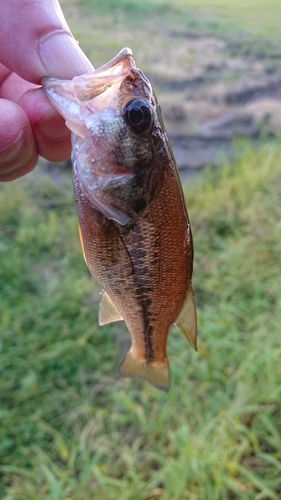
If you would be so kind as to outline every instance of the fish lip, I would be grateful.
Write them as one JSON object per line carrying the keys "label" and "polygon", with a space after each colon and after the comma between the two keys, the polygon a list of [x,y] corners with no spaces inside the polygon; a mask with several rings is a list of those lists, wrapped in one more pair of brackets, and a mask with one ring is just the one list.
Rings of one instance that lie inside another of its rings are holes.
{"label": "fish lip", "polygon": [[124,63],[129,62],[130,66],[135,66],[135,63],[132,56],[133,56],[132,50],[128,47],[124,47],[117,55],[108,62],[98,68],[93,72],[95,75],[99,75],[99,73],[104,73],[118,65],[122,62]]}

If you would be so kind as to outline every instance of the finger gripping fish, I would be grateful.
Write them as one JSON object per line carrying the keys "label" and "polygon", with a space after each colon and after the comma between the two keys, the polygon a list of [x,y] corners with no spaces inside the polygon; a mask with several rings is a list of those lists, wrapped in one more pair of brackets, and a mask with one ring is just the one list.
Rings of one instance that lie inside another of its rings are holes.
{"label": "finger gripping fish", "polygon": [[170,325],[175,323],[196,350],[196,313],[191,282],[193,259],[193,248],[191,231],[175,160],[168,141],[159,105],[149,81],[136,66],[130,49],[125,48],[111,61],[89,74],[75,77],[72,81],[44,78],[43,87],[56,108],[64,117],[72,133],[73,182],[76,198],[81,243],[85,259],[91,273],[103,289],[99,315],[99,325],[124,319],[131,336],[131,347],[120,369],[122,375],[141,377],[162,390],[169,390],[169,367],[166,351],[166,345]]}

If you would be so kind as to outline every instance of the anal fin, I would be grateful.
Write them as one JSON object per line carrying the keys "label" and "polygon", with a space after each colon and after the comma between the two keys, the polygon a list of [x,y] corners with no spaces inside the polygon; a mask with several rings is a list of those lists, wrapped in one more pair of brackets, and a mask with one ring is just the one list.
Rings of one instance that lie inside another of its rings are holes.
{"label": "anal fin", "polygon": [[99,325],[103,325],[108,324],[112,322],[123,320],[123,318],[115,306],[108,294],[104,291],[102,293],[102,298],[100,303],[99,314]]}
{"label": "anal fin", "polygon": [[191,285],[187,292],[186,298],[181,311],[177,319],[174,323],[195,350],[197,350],[197,325],[196,308],[194,300],[194,295]]}
{"label": "anal fin", "polygon": [[119,370],[121,375],[128,377],[139,377],[144,379],[152,385],[161,390],[168,392],[170,385],[169,365],[167,357],[162,363],[158,363],[146,361],[140,361],[134,357],[131,351],[129,351],[126,356],[126,357]]}

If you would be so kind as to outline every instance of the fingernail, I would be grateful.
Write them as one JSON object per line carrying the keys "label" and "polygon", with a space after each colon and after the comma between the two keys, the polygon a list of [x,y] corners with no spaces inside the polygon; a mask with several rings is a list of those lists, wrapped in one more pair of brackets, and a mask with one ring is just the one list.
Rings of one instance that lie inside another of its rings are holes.
{"label": "fingernail", "polygon": [[0,148],[0,157],[1,165],[9,164],[10,163],[17,159],[18,157],[21,153],[24,146],[24,132],[22,129],[14,141],[7,146]]}
{"label": "fingernail", "polygon": [[0,149],[0,176],[1,182],[9,181],[20,177],[31,170],[36,165],[37,159],[37,152],[35,143],[32,139],[31,132],[30,134],[23,129],[22,129],[16,139],[8,147]]}
{"label": "fingernail", "polygon": [[80,48],[78,44],[72,36],[66,32],[58,30],[50,33],[41,38],[38,44],[38,53],[46,72],[46,76],[67,79],[71,79],[75,76],[89,72],[93,70],[93,66]]}

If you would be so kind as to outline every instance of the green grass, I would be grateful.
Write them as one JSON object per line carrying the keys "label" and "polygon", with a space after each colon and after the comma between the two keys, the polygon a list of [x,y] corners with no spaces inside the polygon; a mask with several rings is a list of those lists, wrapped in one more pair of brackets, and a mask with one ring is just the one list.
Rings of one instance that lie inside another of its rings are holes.
{"label": "green grass", "polygon": [[205,15],[213,13],[218,21],[222,22],[247,31],[252,34],[261,36],[274,37],[280,42],[281,12],[281,5],[279,0],[270,0],[270,3],[266,0],[236,0],[232,1],[224,0],[177,0],[172,4],[186,8],[203,9]]}
{"label": "green grass", "polygon": [[69,179],[54,183],[38,173],[0,187],[0,321],[1,340],[0,361],[1,372],[0,405],[0,496],[5,500],[87,500],[92,497],[101,500],[170,500],[279,499],[281,490],[281,430],[280,407],[281,396],[280,331],[281,306],[280,283],[281,253],[281,161],[281,144],[267,144],[256,151],[241,144],[242,156],[235,164],[194,179],[185,189],[193,229],[196,254],[194,276],[199,325],[199,352],[195,353],[181,336],[172,328],[168,343],[172,380],[170,393],[164,395],[143,381],[118,378],[117,369],[129,344],[129,337],[122,323],[99,329],[97,323],[98,291],[83,262],[77,234],[77,223]]}
{"label": "green grass", "polygon": [[270,37],[276,37],[280,42],[281,6],[279,0],[240,0],[231,1],[223,0],[146,0],[139,2],[133,0],[120,0],[117,2],[113,0],[77,0],[80,5],[84,5],[91,10],[93,17],[96,15],[104,15],[113,16],[117,21],[121,17],[123,22],[140,23],[145,30],[149,17],[153,16],[156,21],[159,16],[170,16],[170,21],[176,18],[174,16],[183,17],[182,22],[191,28],[193,23],[204,24],[210,28],[217,26],[221,23],[241,29],[255,35]]}
{"label": "green grass", "polygon": [[269,6],[267,1],[239,0],[233,2],[222,0],[152,0],[145,0],[141,2],[132,0],[67,0],[61,0],[61,4],[67,20],[82,48],[93,63],[97,67],[109,60],[125,46],[132,47],[135,59],[145,72],[153,73],[156,61],[162,61],[168,72],[171,58],[175,58],[177,50],[186,43],[186,35],[215,35],[225,40],[231,46],[235,45],[235,55],[240,56],[251,53],[261,55],[263,60],[269,59],[268,64],[272,69],[272,61],[270,57],[274,57],[274,66],[280,68],[281,16],[281,5],[279,0],[272,0]]}

